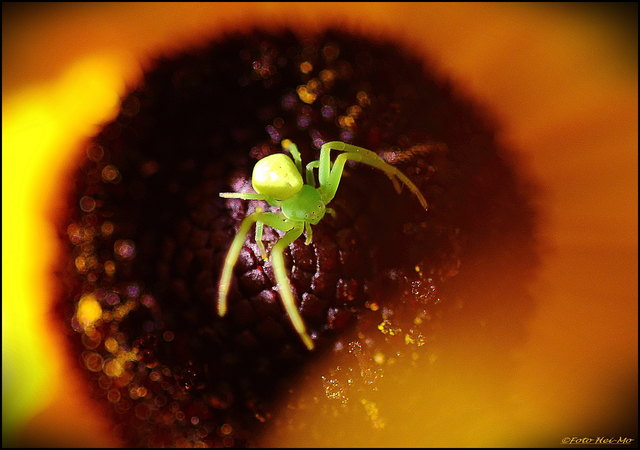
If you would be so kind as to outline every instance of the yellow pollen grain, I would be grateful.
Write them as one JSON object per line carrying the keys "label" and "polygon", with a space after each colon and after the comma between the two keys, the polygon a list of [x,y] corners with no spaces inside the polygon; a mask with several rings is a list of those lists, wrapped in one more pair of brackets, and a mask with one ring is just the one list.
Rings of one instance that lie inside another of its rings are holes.
{"label": "yellow pollen grain", "polygon": [[84,363],[86,368],[92,372],[98,372],[102,369],[103,359],[98,353],[92,352],[84,355]]}
{"label": "yellow pollen grain", "polygon": [[368,106],[370,103],[369,97],[365,91],[359,91],[357,94],[357,99],[360,105],[363,106]]}
{"label": "yellow pollen grain", "polygon": [[335,78],[335,73],[334,71],[325,69],[320,72],[320,78],[323,83],[328,83],[332,82]]}
{"label": "yellow pollen grain", "polygon": [[110,276],[113,276],[115,272],[116,266],[115,268],[115,264],[113,261],[109,260],[110,261],[106,261],[104,264],[105,273]]}
{"label": "yellow pollen grain", "polygon": [[393,328],[391,322],[386,319],[378,325],[378,330],[382,332],[382,333],[390,336],[394,336],[399,333],[403,330],[400,328]]}
{"label": "yellow pollen grain", "polygon": [[73,223],[67,227],[67,233],[71,242],[76,245],[80,243],[82,240],[83,235],[82,230],[77,224]]}
{"label": "yellow pollen grain", "polygon": [[117,308],[114,313],[114,316],[116,320],[121,320],[131,311],[137,306],[137,305],[136,301],[130,300],[125,303]]}
{"label": "yellow pollen grain", "polygon": [[129,395],[132,400],[135,400],[139,398],[137,387],[133,386],[135,387],[133,387],[129,389]]}
{"label": "yellow pollen grain", "polygon": [[101,226],[101,232],[104,236],[108,236],[111,235],[114,230],[114,224],[108,221],[105,221]]}
{"label": "yellow pollen grain", "polygon": [[317,95],[316,93],[310,91],[307,87],[308,86],[298,86],[297,90],[296,91],[301,101],[308,104],[312,104],[316,99]]}
{"label": "yellow pollen grain", "polygon": [[106,339],[105,344],[105,348],[111,353],[116,353],[119,347],[118,342],[112,337],[110,337]]}
{"label": "yellow pollen grain", "polygon": [[84,329],[84,334],[82,335],[81,340],[86,349],[96,349],[100,344],[102,336],[98,331],[97,333],[93,326],[90,326]]}
{"label": "yellow pollen grain", "polygon": [[381,429],[385,427],[385,422],[380,416],[379,410],[375,402],[365,399],[361,399],[361,403],[363,406],[367,415],[371,421],[374,428],[377,429]]}
{"label": "yellow pollen grain", "polygon": [[93,325],[102,315],[102,309],[99,302],[94,294],[87,294],[80,298],[78,305],[76,315],[78,321],[85,329]]}
{"label": "yellow pollen grain", "polygon": [[338,122],[339,120],[339,125],[343,128],[353,128],[355,125],[355,121],[353,117],[351,116],[340,116]]}
{"label": "yellow pollen grain", "polygon": [[117,178],[119,174],[118,170],[115,166],[111,165],[108,165],[103,168],[101,174],[103,181],[108,182],[113,182]]}
{"label": "yellow pollen grain", "polygon": [[131,351],[122,350],[118,352],[117,357],[118,360],[123,366],[125,362],[130,361],[135,361],[138,359],[137,348],[135,348]]}
{"label": "yellow pollen grain", "polygon": [[123,364],[117,359],[111,359],[105,362],[103,370],[105,374],[111,377],[117,377],[121,376],[124,371]]}
{"label": "yellow pollen grain", "polygon": [[88,268],[86,258],[82,256],[79,256],[75,258],[75,266],[78,271],[82,273],[87,271]]}
{"label": "yellow pollen grain", "polygon": [[300,71],[305,74],[306,74],[310,73],[313,69],[313,65],[308,61],[304,61],[304,62],[300,64]]}
{"label": "yellow pollen grain", "polygon": [[356,117],[361,113],[362,109],[361,107],[357,105],[352,105],[354,106],[350,106],[347,111],[348,115],[355,117]]}

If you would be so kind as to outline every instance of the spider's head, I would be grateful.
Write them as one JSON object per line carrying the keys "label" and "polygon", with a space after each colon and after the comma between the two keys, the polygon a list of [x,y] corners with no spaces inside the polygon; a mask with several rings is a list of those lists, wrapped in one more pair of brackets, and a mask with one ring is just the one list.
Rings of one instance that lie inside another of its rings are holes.
{"label": "spider's head", "polygon": [[283,202],[281,206],[283,214],[289,219],[309,223],[316,226],[325,215],[326,207],[317,189],[310,185],[304,185],[298,195]]}
{"label": "spider's head", "polygon": [[254,167],[252,177],[252,184],[255,191],[260,194],[279,200],[285,200],[294,196],[301,190],[304,183],[301,175],[290,157],[281,153],[276,153],[268,156],[259,160]]}

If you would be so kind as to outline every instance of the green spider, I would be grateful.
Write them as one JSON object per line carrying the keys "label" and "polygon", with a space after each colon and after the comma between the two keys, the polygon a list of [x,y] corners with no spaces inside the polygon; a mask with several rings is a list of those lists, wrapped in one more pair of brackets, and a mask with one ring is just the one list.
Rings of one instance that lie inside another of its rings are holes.
{"label": "green spider", "polygon": [[[426,210],[427,202],[416,186],[401,171],[382,160],[375,152],[338,141],[327,142],[320,148],[320,159],[306,164],[306,185],[303,181],[302,159],[296,145],[287,139],[282,141],[282,148],[292,154],[293,160],[284,153],[273,154],[261,159],[255,164],[252,175],[252,186],[256,193],[219,193],[220,197],[267,201],[272,206],[280,208],[281,212],[264,212],[259,208],[243,220],[226,256],[219,284],[217,309],[220,316],[225,316],[227,309],[227,298],[234,267],[251,226],[256,222],[255,241],[265,262],[267,257],[262,237],[264,224],[287,233],[271,248],[272,266],[283,304],[293,326],[308,349],[313,350],[314,346],[296,306],[283,257],[283,251],[305,232],[307,245],[312,242],[312,225],[317,225],[327,213],[335,216],[335,211],[327,206],[335,197],[346,162],[350,160],[360,162],[381,170],[389,177],[398,193],[402,190],[398,179],[411,190]],[[330,150],[343,151],[332,164],[330,158]],[[314,169],[318,169],[319,187],[315,183]]]}

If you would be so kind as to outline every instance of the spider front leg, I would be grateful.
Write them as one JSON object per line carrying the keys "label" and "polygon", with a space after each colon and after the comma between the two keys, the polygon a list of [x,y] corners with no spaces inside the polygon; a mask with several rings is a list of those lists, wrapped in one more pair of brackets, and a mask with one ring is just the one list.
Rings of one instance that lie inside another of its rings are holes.
{"label": "spider front leg", "polygon": [[225,259],[219,283],[217,308],[219,316],[225,316],[227,309],[227,298],[234,267],[236,264],[247,235],[254,222],[260,222],[284,231],[290,231],[295,225],[282,216],[278,214],[270,212],[254,212],[245,218],[241,223],[238,231],[232,242]]}
{"label": "spider front leg", "polygon": [[306,165],[306,184],[315,187],[315,178],[313,170],[314,168],[318,168],[320,165],[320,161],[316,160],[311,162]]}
{"label": "spider front leg", "polygon": [[268,201],[267,196],[261,194],[253,193],[245,193],[232,192],[228,193],[219,193],[219,196],[223,198],[236,198],[246,200],[261,200]]}
{"label": "spider front leg", "polygon": [[[397,168],[387,163],[383,160],[374,152],[358,147],[338,141],[323,144],[321,149],[319,173],[320,185],[325,203],[329,203],[334,197],[338,189],[346,161],[351,160],[363,163],[369,165],[382,171],[394,182],[394,186],[398,191],[398,186],[396,178],[409,188],[413,194],[417,197],[422,206],[426,209],[428,208],[426,200],[415,184]],[[337,157],[332,168],[329,154],[331,150],[343,151],[346,152]]]}
{"label": "spider front leg", "polygon": [[279,202],[275,199],[266,195],[255,193],[247,193],[229,192],[226,193],[219,193],[219,196],[223,198],[235,198],[245,200],[259,200],[266,201],[269,205],[279,207]]}
{"label": "spider front leg", "polygon": [[304,344],[308,350],[313,350],[314,346],[313,342],[307,333],[305,324],[298,311],[287,274],[286,266],[284,262],[283,251],[303,233],[304,229],[303,223],[297,224],[280,239],[272,249],[271,256],[272,266],[277,283],[279,287],[279,291],[283,304],[291,322]]}
{"label": "spider front leg", "polygon": [[286,139],[281,142],[282,148],[286,151],[290,152],[294,160],[296,167],[302,176],[303,173],[302,170],[302,164],[301,155],[296,145],[290,139]]}
{"label": "spider front leg", "polygon": [[[355,146],[339,141],[332,141],[323,144],[320,151],[319,168],[319,178],[320,186],[329,192],[333,192],[332,198],[337,190],[337,184],[335,187],[335,191],[331,191],[333,187],[331,173],[336,169],[335,164],[333,170],[330,158],[330,151],[333,150],[346,152],[363,155],[363,159],[368,160],[367,164],[371,165],[384,171],[394,184],[394,188],[399,192],[399,185],[396,179],[391,175],[386,167],[382,168],[382,164],[388,166],[377,154],[369,150]],[[339,172],[338,183],[343,171],[338,166]],[[398,170],[390,166],[393,169]]]}

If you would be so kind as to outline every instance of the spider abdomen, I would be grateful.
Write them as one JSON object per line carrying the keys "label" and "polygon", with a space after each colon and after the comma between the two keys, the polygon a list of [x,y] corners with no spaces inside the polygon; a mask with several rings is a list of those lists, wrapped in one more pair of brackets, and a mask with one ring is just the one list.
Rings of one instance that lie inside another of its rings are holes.
{"label": "spider abdomen", "polygon": [[301,176],[292,160],[286,154],[277,153],[264,158],[257,162],[254,168],[252,176],[252,184],[255,191],[260,194],[264,194],[275,199],[282,200],[290,198],[300,191],[303,185],[303,181]]}
{"label": "spider abdomen", "polygon": [[318,191],[310,185],[304,185],[298,194],[282,202],[281,208],[284,215],[289,219],[296,221],[308,222],[315,225],[324,217],[326,208],[324,203]]}

